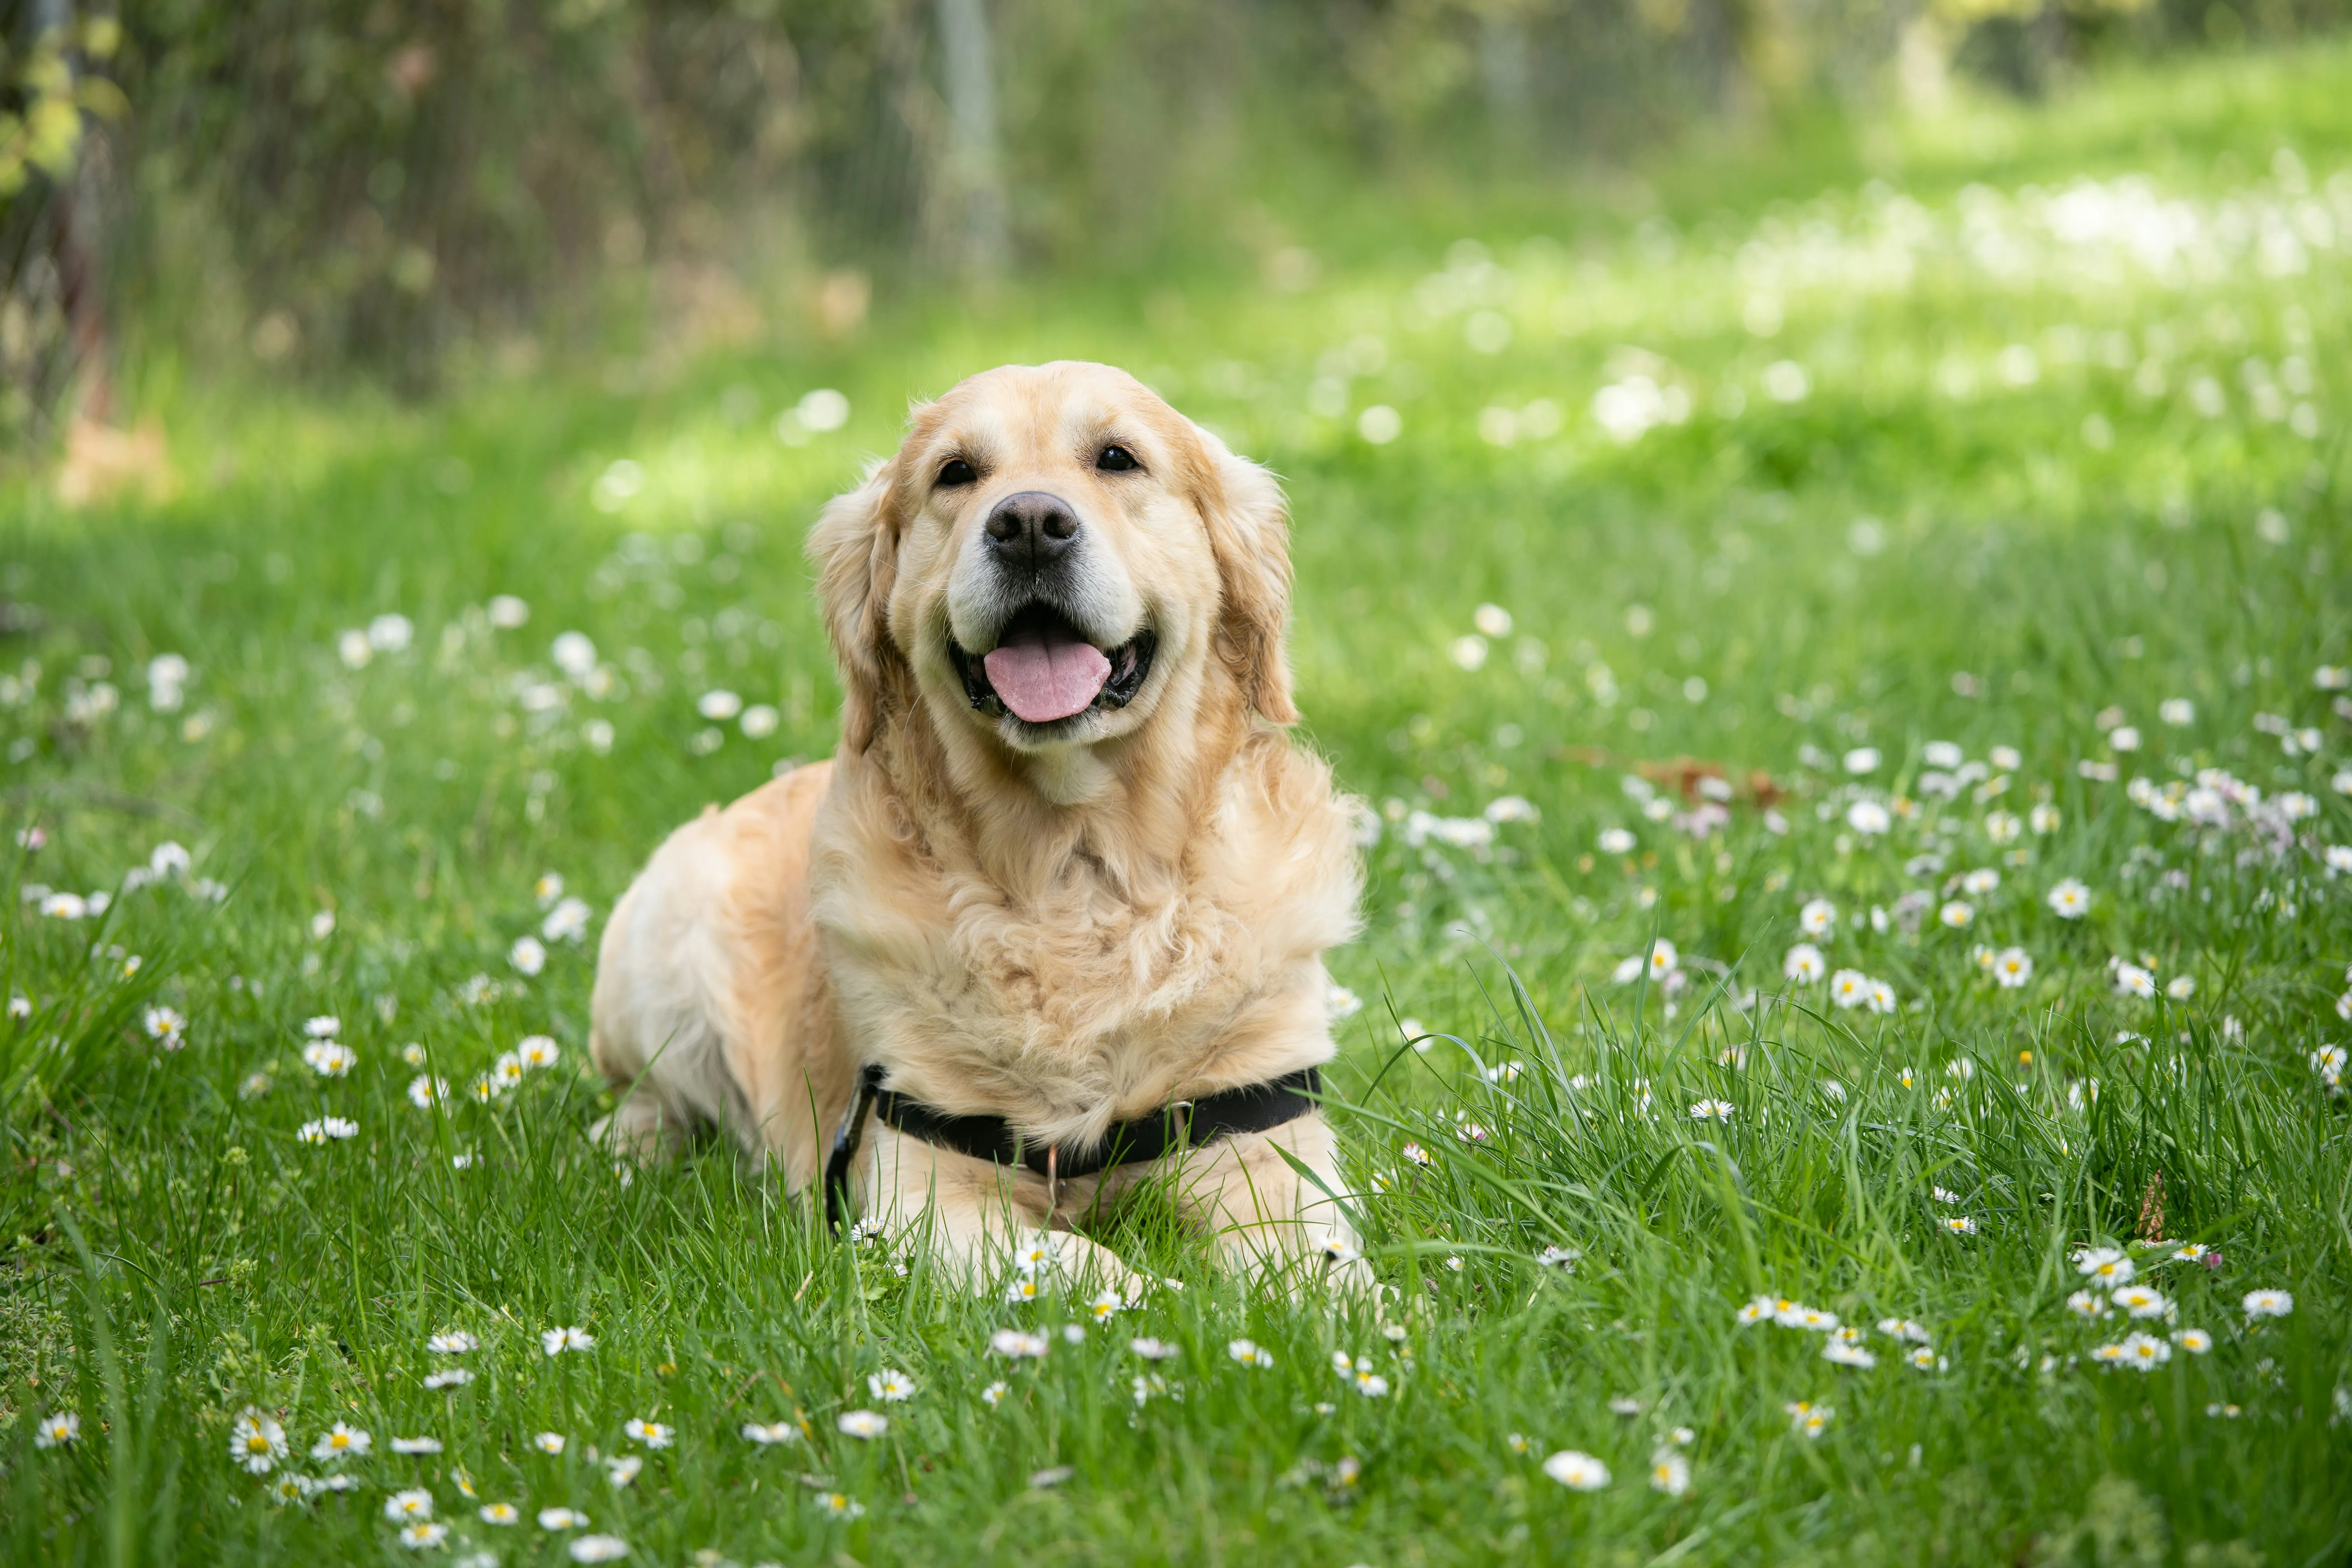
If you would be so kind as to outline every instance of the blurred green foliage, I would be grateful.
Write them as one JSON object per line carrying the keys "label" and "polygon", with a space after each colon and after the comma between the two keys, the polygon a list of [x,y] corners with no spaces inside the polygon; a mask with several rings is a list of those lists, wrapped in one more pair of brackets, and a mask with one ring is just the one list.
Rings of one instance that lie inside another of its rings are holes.
{"label": "blurred green foliage", "polygon": [[[775,329],[780,312],[822,336],[856,324],[870,295],[1009,265],[1028,272],[1161,273],[1188,258],[1265,259],[1285,246],[1286,217],[1339,191],[1536,181],[1625,163],[1696,127],[1729,124],[1751,135],[1819,116],[1939,100],[1958,79],[2034,94],[2113,53],[2288,37],[2339,22],[2346,0],[119,0],[119,10],[18,0],[0,97],[0,206],[43,201],[95,122],[119,121],[107,196],[109,293],[203,358],[232,344],[275,363],[368,366],[413,389],[433,384],[456,347],[561,340],[611,320],[616,294],[656,311]],[[973,254],[959,169],[952,13],[986,45],[988,199],[1004,212],[1003,240]],[[81,15],[78,49],[38,20]]]}

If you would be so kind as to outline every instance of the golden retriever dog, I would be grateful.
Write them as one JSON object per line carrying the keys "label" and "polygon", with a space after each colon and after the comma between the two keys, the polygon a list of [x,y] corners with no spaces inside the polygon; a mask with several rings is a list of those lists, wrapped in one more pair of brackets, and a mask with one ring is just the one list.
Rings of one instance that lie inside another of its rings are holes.
{"label": "golden retriever dog", "polygon": [[[838,752],[685,825],[663,844],[616,908],[603,938],[593,1005],[593,1058],[622,1095],[603,1135],[643,1158],[674,1150],[695,1126],[720,1125],[795,1191],[816,1190],[834,1146],[866,1223],[911,1238],[975,1286],[1017,1247],[1133,1286],[1136,1277],[1082,1230],[1152,1183],[1237,1266],[1360,1278],[1330,1125],[1307,1097],[1278,1125],[1199,1139],[1087,1173],[1108,1137],[1314,1068],[1332,1056],[1324,952],[1352,936],[1360,879],[1351,813],[1322,761],[1292,744],[1283,727],[1297,721],[1284,643],[1291,587],[1285,502],[1276,481],[1119,370],[1066,363],[990,370],[916,410],[898,452],[823,511],[807,545],[845,692]],[[985,1159],[884,1114],[908,1102],[931,1119],[992,1119],[1019,1156]]]}

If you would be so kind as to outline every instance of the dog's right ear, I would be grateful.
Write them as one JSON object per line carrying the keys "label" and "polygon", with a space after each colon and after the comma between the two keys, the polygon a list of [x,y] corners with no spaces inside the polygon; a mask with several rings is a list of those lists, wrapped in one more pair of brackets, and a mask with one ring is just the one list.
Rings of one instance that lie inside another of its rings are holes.
{"label": "dog's right ear", "polygon": [[892,501],[896,463],[878,464],[858,487],[826,504],[809,537],[805,552],[817,571],[820,606],[844,684],[842,743],[848,752],[863,752],[873,741],[880,718],[892,649],[888,642],[887,606],[895,578],[898,528]]}

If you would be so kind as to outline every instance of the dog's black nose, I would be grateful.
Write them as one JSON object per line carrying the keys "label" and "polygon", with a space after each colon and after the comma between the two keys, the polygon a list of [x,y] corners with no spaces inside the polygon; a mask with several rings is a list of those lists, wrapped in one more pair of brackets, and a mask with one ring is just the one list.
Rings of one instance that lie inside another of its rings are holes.
{"label": "dog's black nose", "polygon": [[1034,567],[1045,565],[1067,551],[1079,531],[1079,519],[1066,501],[1049,493],[1030,491],[1013,494],[1001,500],[990,512],[984,527],[995,552],[1009,563]]}

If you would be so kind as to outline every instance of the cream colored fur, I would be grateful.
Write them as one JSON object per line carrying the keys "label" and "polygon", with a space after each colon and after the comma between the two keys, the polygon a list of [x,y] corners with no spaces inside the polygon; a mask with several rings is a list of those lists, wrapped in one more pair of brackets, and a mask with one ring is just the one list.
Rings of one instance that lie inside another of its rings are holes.
{"label": "cream colored fur", "polygon": [[[1121,372],[1060,363],[986,372],[916,411],[899,451],[824,511],[808,545],[845,687],[841,751],[679,828],[653,858],[607,923],[593,1002],[593,1055],[625,1097],[610,1134],[645,1155],[668,1151],[695,1124],[721,1125],[799,1191],[814,1186],[861,1066],[882,1063],[889,1086],[949,1112],[1001,1114],[1034,1140],[1080,1148],[1116,1121],[1328,1059],[1323,952],[1352,935],[1360,878],[1347,810],[1321,761],[1292,745],[1279,726],[1295,720],[1283,642],[1290,597],[1286,519],[1277,486]],[[1352,1241],[1339,1208],[1273,1150],[1277,1142],[1342,1194],[1330,1127],[1317,1114],[1267,1134],[1224,1140],[1162,1163],[1060,1184],[1050,1205],[1044,1180],[913,1141],[869,1120],[855,1187],[865,1212],[927,1244],[977,1282],[1021,1233],[1085,1226],[1140,1183],[1163,1181],[1223,1253],[1251,1267],[1319,1266]],[[971,539],[994,498],[1046,489],[1071,503],[1091,538],[1103,616],[1140,617],[1160,638],[1153,669],[1129,707],[1076,720],[1077,734],[1037,743],[971,709],[946,648],[974,568]],[[1126,1279],[1121,1263],[1074,1235],[1064,1260]],[[1113,439],[1136,454],[1140,473],[1102,474],[1095,456]],[[981,470],[977,485],[943,489],[936,477],[957,456]]]}

